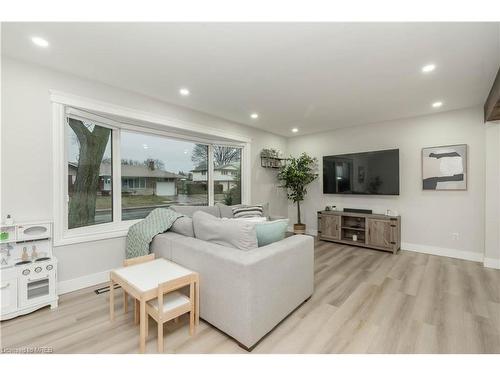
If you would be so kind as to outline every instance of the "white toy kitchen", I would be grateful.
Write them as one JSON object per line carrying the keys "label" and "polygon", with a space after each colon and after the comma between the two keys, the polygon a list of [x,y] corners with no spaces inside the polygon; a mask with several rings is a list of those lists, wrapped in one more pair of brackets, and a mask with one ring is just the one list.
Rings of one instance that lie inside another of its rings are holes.
{"label": "white toy kitchen", "polygon": [[58,300],[57,291],[57,259],[53,256],[52,247],[52,224],[48,222],[31,222],[0,226],[0,251],[1,257],[0,280],[0,299],[1,305],[0,320],[9,319],[32,312],[38,309],[49,305],[53,309],[57,307]]}

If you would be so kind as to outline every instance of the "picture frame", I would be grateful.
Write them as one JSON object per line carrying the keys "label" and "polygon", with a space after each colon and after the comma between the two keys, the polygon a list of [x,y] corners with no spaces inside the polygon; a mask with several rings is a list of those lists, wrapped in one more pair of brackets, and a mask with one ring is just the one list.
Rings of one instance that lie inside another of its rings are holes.
{"label": "picture frame", "polygon": [[467,175],[468,157],[467,159],[468,147],[467,143],[454,145],[436,146],[422,148],[421,154],[422,190],[447,191],[466,191],[468,187],[467,179]]}

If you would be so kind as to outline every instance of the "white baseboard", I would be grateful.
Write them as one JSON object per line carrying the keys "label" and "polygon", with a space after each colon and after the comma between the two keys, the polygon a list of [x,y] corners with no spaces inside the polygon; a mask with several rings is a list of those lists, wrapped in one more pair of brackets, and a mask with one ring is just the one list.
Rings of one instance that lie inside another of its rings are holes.
{"label": "white baseboard", "polygon": [[487,258],[485,257],[483,262],[484,266],[485,267],[497,269],[500,269],[500,259],[491,258]]}
{"label": "white baseboard", "polygon": [[470,251],[466,251],[448,248],[444,248],[432,246],[415,244],[407,243],[401,243],[401,249],[404,250],[423,253],[428,254],[448,257],[466,260],[479,262],[483,262],[484,257],[482,253],[479,253]]}
{"label": "white baseboard", "polygon": [[58,282],[58,295],[66,294],[67,293],[81,289],[89,287],[109,281],[109,276],[110,270],[100,272],[88,275],[73,279],[61,281]]}

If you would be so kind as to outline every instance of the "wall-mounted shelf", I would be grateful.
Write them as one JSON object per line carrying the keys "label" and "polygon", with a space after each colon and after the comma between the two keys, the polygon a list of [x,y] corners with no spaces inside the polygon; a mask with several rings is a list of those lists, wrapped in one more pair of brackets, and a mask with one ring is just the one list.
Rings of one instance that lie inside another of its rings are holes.
{"label": "wall-mounted shelf", "polygon": [[261,167],[268,168],[278,169],[284,166],[286,162],[286,159],[282,158],[269,157],[265,157],[261,156]]}

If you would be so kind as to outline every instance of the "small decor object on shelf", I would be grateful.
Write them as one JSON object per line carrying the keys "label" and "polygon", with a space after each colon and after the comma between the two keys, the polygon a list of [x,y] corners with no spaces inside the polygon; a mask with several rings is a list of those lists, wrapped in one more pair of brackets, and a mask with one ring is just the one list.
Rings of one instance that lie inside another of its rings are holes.
{"label": "small decor object on shelf", "polygon": [[422,148],[422,184],[423,190],[467,190],[467,144],[456,145]]}
{"label": "small decor object on shelf", "polygon": [[14,223],[14,218],[9,214],[8,214],[5,220],[5,224],[8,225],[13,225]]}
{"label": "small decor object on shelf", "polygon": [[325,211],[330,211],[331,210],[330,206],[326,206],[325,209]]}
{"label": "small decor object on shelf", "polygon": [[353,234],[352,236],[352,240],[356,242],[357,242],[358,238],[357,234]]}
{"label": "small decor object on shelf", "polygon": [[287,190],[287,198],[297,204],[297,222],[294,226],[294,234],[305,234],[306,225],[301,222],[300,202],[303,201],[307,193],[306,187],[318,177],[318,168],[317,159],[304,153],[296,158],[289,158],[287,164],[283,167],[281,169],[278,175],[278,180],[282,183],[281,187]]}
{"label": "small decor object on shelf", "polygon": [[29,260],[29,256],[27,251],[27,247],[23,247],[23,249],[21,259],[23,261],[27,261]]}
{"label": "small decor object on shelf", "polygon": [[282,167],[284,165],[285,159],[283,158],[283,154],[280,150],[270,148],[272,149],[263,149],[261,152],[261,166],[265,168],[273,168],[277,169]]}

